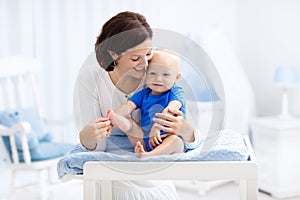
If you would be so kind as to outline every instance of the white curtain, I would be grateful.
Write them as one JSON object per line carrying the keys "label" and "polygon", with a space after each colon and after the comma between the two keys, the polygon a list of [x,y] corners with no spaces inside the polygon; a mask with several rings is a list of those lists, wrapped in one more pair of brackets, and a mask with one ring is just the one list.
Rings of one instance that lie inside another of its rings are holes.
{"label": "white curtain", "polygon": [[[94,43],[105,21],[121,11],[129,10],[141,13],[146,17],[150,25],[155,28],[161,28],[173,30],[181,33],[196,32],[204,27],[208,27],[213,24],[222,24],[229,32],[233,32],[233,37],[236,26],[235,0],[226,1],[216,0],[211,1],[203,0],[199,1],[193,0],[184,1],[180,0],[165,1],[155,0],[149,1],[133,0],[31,0],[0,0],[0,57],[20,55],[37,58],[41,62],[42,66],[40,77],[40,91],[42,111],[48,118],[59,119],[72,116],[72,96],[75,80],[78,72],[87,55],[93,50]],[[71,134],[75,135],[73,131]]]}
{"label": "white curtain", "polygon": [[39,84],[42,108],[43,113],[49,118],[54,119],[61,119],[72,115],[72,99],[73,89],[76,77],[81,65],[87,56],[93,49],[96,38],[101,30],[103,23],[116,14],[121,11],[129,10],[144,13],[151,13],[152,16],[158,16],[157,9],[148,9],[147,2],[135,1],[121,1],[115,0],[111,1],[103,0],[28,0],[0,0],[0,57],[12,56],[19,55],[38,59],[42,65]]}

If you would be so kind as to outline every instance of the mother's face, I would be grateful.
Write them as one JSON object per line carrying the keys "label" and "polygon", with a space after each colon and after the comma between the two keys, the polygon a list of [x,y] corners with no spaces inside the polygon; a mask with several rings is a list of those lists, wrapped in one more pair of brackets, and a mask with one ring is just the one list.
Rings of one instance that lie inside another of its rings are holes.
{"label": "mother's face", "polygon": [[119,57],[118,62],[118,66],[114,69],[122,76],[126,74],[126,76],[130,76],[134,78],[142,78],[144,75],[146,70],[145,69],[148,65],[149,60],[151,60],[152,56],[152,41],[151,39],[147,39],[142,43],[135,47],[129,49]]}

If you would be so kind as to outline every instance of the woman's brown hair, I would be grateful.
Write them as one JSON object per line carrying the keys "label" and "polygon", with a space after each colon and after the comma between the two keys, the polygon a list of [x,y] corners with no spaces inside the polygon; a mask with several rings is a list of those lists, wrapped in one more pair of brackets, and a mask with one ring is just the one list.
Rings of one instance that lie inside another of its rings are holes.
{"label": "woman's brown hair", "polygon": [[126,11],[127,12],[122,12],[113,17],[109,20],[103,25],[102,30],[100,34],[97,38],[95,45],[96,58],[101,67],[108,71],[113,71],[114,67],[114,62],[109,52],[110,51],[115,53],[119,55],[131,48],[136,46],[142,43],[147,39],[152,39],[153,32],[152,31],[144,16],[140,14],[132,12]]}

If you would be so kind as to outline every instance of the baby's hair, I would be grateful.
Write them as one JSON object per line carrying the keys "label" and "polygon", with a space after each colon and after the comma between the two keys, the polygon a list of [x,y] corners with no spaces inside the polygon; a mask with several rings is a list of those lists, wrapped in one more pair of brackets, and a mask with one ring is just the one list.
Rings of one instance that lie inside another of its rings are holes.
{"label": "baby's hair", "polygon": [[179,68],[181,64],[181,60],[177,53],[171,50],[163,48],[154,48],[153,50],[157,52],[162,52],[167,54],[173,57],[174,58],[176,58],[179,63]]}

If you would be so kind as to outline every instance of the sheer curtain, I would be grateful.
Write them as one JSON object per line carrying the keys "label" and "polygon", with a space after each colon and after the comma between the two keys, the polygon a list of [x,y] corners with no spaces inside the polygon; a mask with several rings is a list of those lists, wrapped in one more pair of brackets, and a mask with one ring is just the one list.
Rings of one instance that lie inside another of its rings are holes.
{"label": "sheer curtain", "polygon": [[[189,0],[185,1],[179,0],[166,1],[154,0],[150,1],[132,0],[44,0],[0,0],[0,57],[20,55],[37,58],[40,62],[42,66],[40,77],[40,92],[42,108],[43,113],[49,118],[54,119],[58,119],[65,118],[72,115],[72,96],[75,80],[78,72],[87,55],[92,51],[96,37],[99,33],[104,22],[121,11],[129,10],[138,12],[144,15],[152,27],[168,29],[182,33],[195,32],[200,30],[204,27],[208,27],[214,24],[222,24],[234,39],[235,38],[236,22],[236,0],[231,0],[224,2],[220,0]],[[73,131],[69,131],[71,135],[76,136]]]}
{"label": "sheer curtain", "polygon": [[[0,0],[0,57],[13,56],[19,55],[38,59],[42,65],[39,84],[42,108],[44,115],[51,119],[62,119],[72,116],[72,97],[75,80],[78,72],[87,55],[92,51],[96,38],[99,33],[104,22],[114,15],[121,11],[127,10],[136,11],[141,13],[145,10],[153,16],[158,16],[158,9],[149,10],[149,6],[141,1],[121,1],[91,0],[87,1],[83,0],[29,0],[25,1],[19,0]],[[72,130],[72,134],[77,137]]]}

